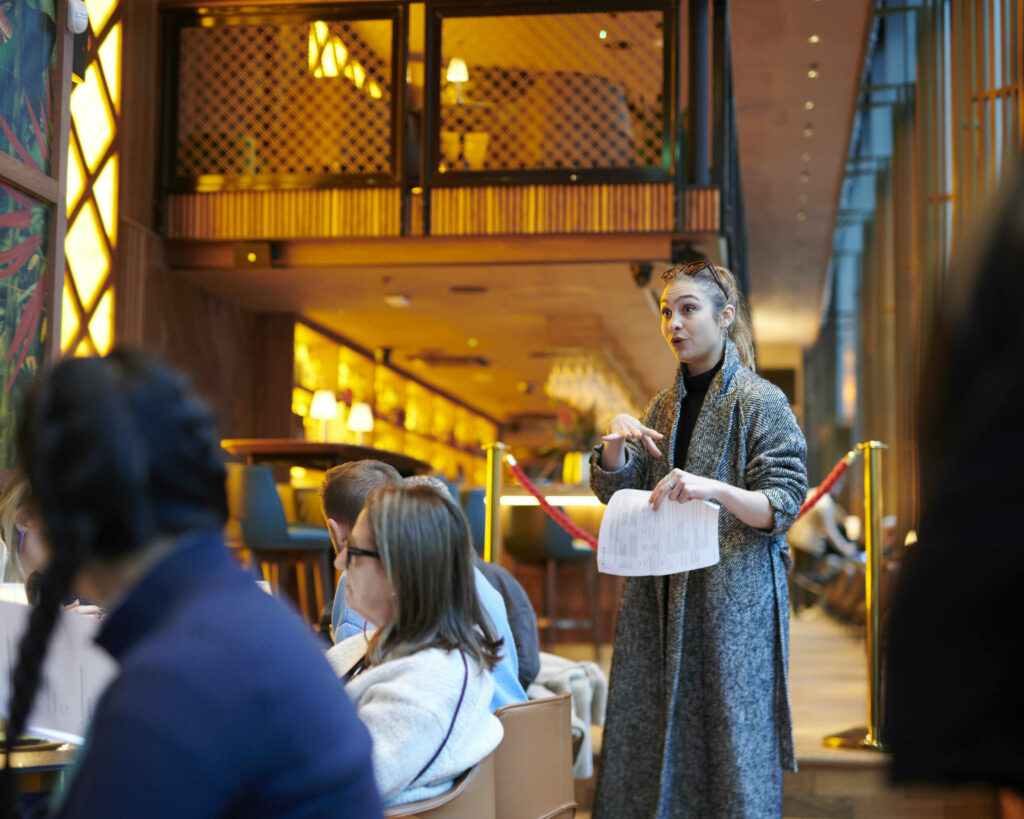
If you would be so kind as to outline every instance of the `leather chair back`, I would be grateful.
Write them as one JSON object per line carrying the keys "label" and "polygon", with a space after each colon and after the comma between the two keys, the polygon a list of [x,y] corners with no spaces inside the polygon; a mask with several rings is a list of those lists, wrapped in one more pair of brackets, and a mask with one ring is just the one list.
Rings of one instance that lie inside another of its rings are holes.
{"label": "leather chair back", "polygon": [[486,757],[455,780],[452,788],[436,797],[385,809],[385,817],[416,817],[420,819],[496,819],[495,802],[495,752]]}
{"label": "leather chair back", "polygon": [[495,753],[496,761],[495,791],[497,819],[550,819],[575,816],[576,806],[574,791],[571,721],[571,695],[566,693],[553,697],[522,702],[501,707],[495,712],[504,727],[504,738]]}

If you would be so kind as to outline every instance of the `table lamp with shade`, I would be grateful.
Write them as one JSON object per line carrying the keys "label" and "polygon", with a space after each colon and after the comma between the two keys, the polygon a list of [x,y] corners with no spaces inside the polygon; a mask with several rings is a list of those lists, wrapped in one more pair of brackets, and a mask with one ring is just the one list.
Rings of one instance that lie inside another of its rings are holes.
{"label": "table lamp with shade", "polygon": [[315,391],[308,415],[315,420],[322,421],[322,439],[325,444],[328,440],[328,432],[329,422],[337,417],[337,403],[333,391],[324,389]]}
{"label": "table lamp with shade", "polygon": [[364,446],[365,433],[372,432],[374,425],[374,420],[371,406],[365,402],[354,402],[351,407],[347,421],[347,426],[349,430],[359,433],[359,445]]}
{"label": "table lamp with shade", "polygon": [[462,104],[461,89],[461,85],[469,80],[468,66],[464,59],[457,57],[453,57],[450,61],[446,73],[446,80],[451,83],[454,83],[456,88],[456,104]]}

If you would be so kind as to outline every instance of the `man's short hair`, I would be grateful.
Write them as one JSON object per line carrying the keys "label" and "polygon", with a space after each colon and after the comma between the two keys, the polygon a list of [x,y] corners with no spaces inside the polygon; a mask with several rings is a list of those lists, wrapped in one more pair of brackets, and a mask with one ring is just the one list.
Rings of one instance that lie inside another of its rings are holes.
{"label": "man's short hair", "polygon": [[363,508],[367,494],[377,487],[402,485],[403,479],[395,468],[381,461],[366,459],[342,464],[328,469],[320,488],[320,496],[324,515],[351,530]]}

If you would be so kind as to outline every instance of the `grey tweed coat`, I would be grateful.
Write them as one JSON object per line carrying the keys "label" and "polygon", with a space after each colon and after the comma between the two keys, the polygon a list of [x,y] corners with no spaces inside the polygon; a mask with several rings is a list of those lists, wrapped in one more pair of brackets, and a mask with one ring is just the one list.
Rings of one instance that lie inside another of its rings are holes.
{"label": "grey tweed coat", "polygon": [[[684,470],[766,494],[775,513],[772,531],[750,528],[723,507],[719,514],[720,563],[707,568],[670,576],[628,578],[623,592],[611,671],[609,698],[594,813],[595,819],[781,817],[782,770],[796,770],[787,682],[789,617],[786,577],[789,561],[784,535],[806,495],[805,440],[782,391],[740,365],[735,345],[727,340],[724,365],[713,378],[691,438]],[[659,393],[645,410],[643,422],[665,435],[659,446],[666,455],[655,459],[638,442],[627,442],[625,466],[613,473],[600,469],[598,446],[592,459],[591,487],[605,504],[619,488],[651,489],[671,469],[679,409],[685,390],[681,364],[674,388]]]}

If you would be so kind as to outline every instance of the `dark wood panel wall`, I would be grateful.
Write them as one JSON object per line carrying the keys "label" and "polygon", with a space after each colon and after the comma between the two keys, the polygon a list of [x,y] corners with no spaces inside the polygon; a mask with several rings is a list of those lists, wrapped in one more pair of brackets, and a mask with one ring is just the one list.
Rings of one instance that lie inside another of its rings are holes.
{"label": "dark wood panel wall", "polygon": [[216,409],[224,437],[289,436],[291,431],[292,316],[261,316],[229,302],[189,282],[168,269],[157,203],[157,193],[160,143],[160,30],[157,0],[136,0],[124,3],[121,170],[119,184],[119,250],[115,272],[115,338],[118,343],[143,346],[188,373],[202,396]]}

